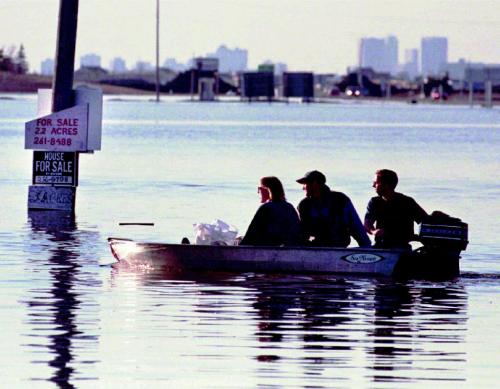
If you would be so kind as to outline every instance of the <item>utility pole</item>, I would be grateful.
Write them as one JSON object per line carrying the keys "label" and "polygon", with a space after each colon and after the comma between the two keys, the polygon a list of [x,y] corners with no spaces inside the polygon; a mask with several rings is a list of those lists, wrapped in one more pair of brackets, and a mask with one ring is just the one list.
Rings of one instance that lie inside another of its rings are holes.
{"label": "utility pole", "polygon": [[[59,17],[57,31],[56,53],[54,67],[54,76],[52,84],[52,100],[51,109],[53,116],[57,112],[66,110],[74,106],[73,87],[73,75],[75,68],[76,33],[78,21],[78,0],[59,0]],[[52,181],[50,187],[33,185],[29,187],[28,202],[28,209],[46,208],[51,209],[63,209],[74,214],[75,210],[75,202],[76,186],[78,182],[78,151],[69,151],[65,153],[58,153],[59,156],[64,155],[64,160],[70,160],[67,164],[73,167],[68,170],[73,170],[72,187],[60,186]],[[33,155],[33,178],[35,174],[35,165],[39,157],[35,156],[41,152],[35,151]],[[49,202],[45,204],[39,203],[40,198],[58,199],[55,203]],[[42,148],[49,151],[41,158],[51,157],[50,149]],[[49,124],[51,119],[46,119],[45,124]],[[40,148],[31,146],[27,148],[35,149]],[[54,146],[57,139],[53,138]],[[36,184],[35,177],[32,184]],[[42,118],[39,123],[44,123]],[[43,128],[44,134],[47,129]],[[49,139],[43,138],[44,142]]]}
{"label": "utility pole", "polygon": [[160,33],[159,35],[160,15],[160,7],[159,0],[156,0],[156,102],[160,102],[160,83],[159,62],[159,41]]}
{"label": "utility pole", "polygon": [[[74,69],[77,27],[79,0],[60,0],[56,53],[54,75],[52,88],[53,92],[52,103],[52,113],[64,110],[73,106],[74,102],[73,91]],[[74,186],[78,181],[79,151],[73,152],[74,157],[75,181]],[[75,211],[75,201],[76,187],[74,187],[71,208],[72,215]]]}
{"label": "utility pole", "polygon": [[55,67],[55,71],[52,89],[53,89],[52,112],[60,111],[73,106],[73,93],[72,89],[73,85],[76,38],[79,0],[60,0],[59,17],[57,37],[57,43]]}
{"label": "utility pole", "polygon": [[39,117],[25,123],[25,149],[34,150],[33,157],[32,183],[29,187],[28,198],[28,210],[46,210],[69,211],[74,215],[76,190],[78,185],[78,166],[79,154],[101,149],[102,107],[102,90],[88,87],[73,89],[74,69],[78,11],[79,0],[60,0],[54,75],[52,90],[39,90]]}

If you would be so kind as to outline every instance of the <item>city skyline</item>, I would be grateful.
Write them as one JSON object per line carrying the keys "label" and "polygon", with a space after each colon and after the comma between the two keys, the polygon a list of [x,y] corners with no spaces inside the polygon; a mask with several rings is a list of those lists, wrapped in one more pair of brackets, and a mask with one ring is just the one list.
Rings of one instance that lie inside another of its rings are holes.
{"label": "city skyline", "polygon": [[[465,72],[466,66],[500,66],[500,64],[490,64],[461,60],[454,62],[448,61],[448,39],[444,37],[423,37],[419,48],[404,49],[403,53],[399,54],[398,38],[394,36],[389,36],[384,38],[362,37],[358,45],[359,53],[359,62],[350,67],[348,72],[358,67],[369,68],[380,73],[388,73],[394,76],[400,76],[411,80],[420,75],[429,76],[441,76],[450,72],[454,75]],[[130,66],[122,57],[116,57],[111,60],[108,67],[102,63],[100,55],[93,53],[87,53],[76,60],[76,69],[84,67],[100,67],[114,73],[133,71],[141,72],[154,70],[154,65],[149,62],[140,60]],[[231,49],[222,44],[212,53],[207,53],[206,58],[218,58],[219,71],[225,73],[237,73],[243,71],[252,71],[258,69],[248,69],[247,64],[248,51],[240,48]],[[175,58],[166,57],[165,59],[160,59],[160,66],[177,72],[184,71],[192,67],[193,58],[185,63],[178,62]],[[287,64],[274,61],[269,59],[258,65],[272,64],[275,69],[275,74],[280,74],[288,70]],[[55,64],[52,59],[48,58],[41,62],[42,74],[52,74],[52,70],[48,67]]]}
{"label": "city skyline", "polygon": [[[420,48],[421,38],[428,36],[446,36],[449,41],[448,61],[455,62],[461,58],[473,62],[494,63],[500,60],[500,49],[497,43],[500,38],[498,1],[481,0],[473,8],[468,1],[368,1],[364,0],[340,1],[314,0],[307,2],[293,0],[268,2],[259,0],[244,0],[237,3],[227,0],[215,0],[208,3],[192,0],[187,11],[183,0],[160,1],[161,8],[160,41],[161,59],[174,58],[183,63],[196,56],[202,56],[212,52],[220,45],[248,50],[248,68],[252,69],[267,60],[286,63],[289,69],[319,72],[345,72],[346,68],[358,64],[358,47],[360,38],[398,36],[400,59],[405,49]],[[123,57],[129,65],[141,61],[154,63],[155,51],[154,39],[155,1],[124,0],[100,2],[96,0],[80,1],[76,59],[88,53],[100,53],[103,64],[109,64],[114,57]],[[3,0],[0,4],[0,47],[24,44],[31,70],[39,70],[41,61],[54,56],[59,0]]]}

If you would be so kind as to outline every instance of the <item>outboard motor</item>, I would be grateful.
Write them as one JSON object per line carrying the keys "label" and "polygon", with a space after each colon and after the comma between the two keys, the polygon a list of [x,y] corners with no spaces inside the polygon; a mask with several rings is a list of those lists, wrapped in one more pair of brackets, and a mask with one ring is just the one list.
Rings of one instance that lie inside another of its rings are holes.
{"label": "outboard motor", "polygon": [[458,251],[459,252],[466,249],[468,242],[468,225],[457,218],[452,217],[439,211],[434,211],[428,218],[421,223],[418,236],[421,243],[429,249],[441,250]]}
{"label": "outboard motor", "polygon": [[447,278],[459,276],[459,264],[460,252],[466,249],[468,242],[468,225],[457,218],[452,217],[440,211],[434,211],[428,218],[421,223],[418,238],[418,240],[424,245],[415,252],[417,260],[423,267],[430,277],[439,278]]}

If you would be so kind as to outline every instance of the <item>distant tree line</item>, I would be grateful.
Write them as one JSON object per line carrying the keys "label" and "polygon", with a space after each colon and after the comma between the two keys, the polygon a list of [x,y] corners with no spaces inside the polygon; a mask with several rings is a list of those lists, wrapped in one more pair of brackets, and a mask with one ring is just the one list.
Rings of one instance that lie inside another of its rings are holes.
{"label": "distant tree line", "polygon": [[27,74],[29,67],[26,58],[24,46],[21,44],[18,50],[13,46],[8,49],[1,47],[0,50],[0,71],[3,71],[18,74]]}

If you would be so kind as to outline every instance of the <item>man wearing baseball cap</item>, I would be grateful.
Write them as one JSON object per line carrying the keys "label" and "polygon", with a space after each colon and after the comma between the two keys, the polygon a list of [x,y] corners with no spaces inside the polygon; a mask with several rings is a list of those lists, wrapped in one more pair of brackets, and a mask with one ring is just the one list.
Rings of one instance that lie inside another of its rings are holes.
{"label": "man wearing baseball cap", "polygon": [[360,247],[371,247],[371,242],[361,221],[350,199],[344,193],[333,191],[326,185],[326,178],[324,174],[314,169],[295,181],[302,184],[307,196],[299,203],[298,208],[301,224],[302,231],[305,239],[315,246],[347,247],[350,243],[351,236],[356,240]]}

